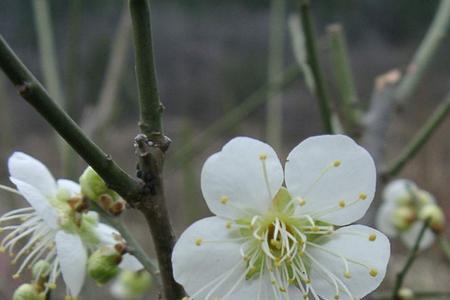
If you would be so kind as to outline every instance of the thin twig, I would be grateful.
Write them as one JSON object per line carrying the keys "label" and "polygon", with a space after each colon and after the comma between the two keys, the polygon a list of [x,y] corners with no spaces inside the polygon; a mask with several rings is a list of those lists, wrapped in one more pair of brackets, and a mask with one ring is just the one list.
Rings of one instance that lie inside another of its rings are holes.
{"label": "thin twig", "polygon": [[333,66],[334,73],[340,95],[340,99],[342,103],[345,124],[347,128],[347,132],[354,133],[359,129],[362,115],[353,77],[350,64],[345,34],[341,25],[339,24],[333,24],[327,27],[327,34],[329,46],[331,54],[331,59]]}
{"label": "thin twig", "polygon": [[321,69],[319,61],[313,22],[310,7],[310,0],[299,0],[301,20],[307,55],[307,61],[311,68],[313,77],[314,79],[315,93],[317,97],[325,132],[329,133],[333,133],[331,110],[331,102],[326,87],[324,78]]}
{"label": "thin twig", "polygon": [[424,221],[421,229],[418,235],[413,247],[410,252],[408,257],[401,271],[397,274],[395,283],[394,288],[391,295],[391,299],[394,300],[399,300],[399,296],[398,293],[401,288],[402,288],[404,280],[408,272],[412,266],[417,256],[419,249],[420,244],[427,228],[429,224],[429,220],[425,220],[427,221]]}
{"label": "thin twig", "polygon": [[410,160],[414,158],[417,153],[427,142],[442,122],[444,121],[450,110],[450,93],[440,104],[417,133],[412,139],[404,148],[400,153],[396,159],[389,164],[382,174],[385,177],[392,177],[398,174]]}
{"label": "thin twig", "polygon": [[435,16],[425,36],[407,69],[407,71],[403,79],[395,92],[395,96],[396,102],[399,106],[403,106],[406,102],[416,90],[418,84],[431,62],[448,31],[450,26],[450,0],[441,0],[440,4],[436,10]]}
{"label": "thin twig", "polygon": [[126,200],[140,198],[140,184],[126,173],[106,154],[93,142],[88,138],[76,124],[51,98],[41,84],[22,63],[5,41],[0,35],[0,67],[16,87],[19,94],[43,116],[47,121],[75,150],[108,184],[110,188],[116,191]]}

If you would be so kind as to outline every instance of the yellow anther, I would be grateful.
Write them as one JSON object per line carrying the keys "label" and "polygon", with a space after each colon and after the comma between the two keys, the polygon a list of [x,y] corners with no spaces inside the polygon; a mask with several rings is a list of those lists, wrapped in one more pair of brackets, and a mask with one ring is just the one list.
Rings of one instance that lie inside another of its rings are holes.
{"label": "yellow anther", "polygon": [[300,197],[300,198],[297,199],[300,206],[304,206],[306,203],[305,199],[304,199]]}
{"label": "yellow anther", "polygon": [[227,221],[225,226],[226,226],[227,229],[230,229],[232,226],[232,222],[231,221]]}
{"label": "yellow anther", "polygon": [[375,241],[377,237],[375,233],[373,233],[369,235],[369,241]]}
{"label": "yellow anther", "polygon": [[271,245],[275,247],[275,248],[279,250],[280,248],[281,250],[281,243],[279,241],[272,239],[270,242]]}
{"label": "yellow anther", "polygon": [[279,287],[280,292],[281,292],[285,293],[286,291],[287,290],[283,287]]}
{"label": "yellow anther", "polygon": [[346,205],[346,204],[345,200],[340,200],[338,203],[338,204],[340,208],[344,208]]}
{"label": "yellow anther", "polygon": [[359,194],[359,199],[362,200],[366,200],[367,198],[367,194],[362,192]]}
{"label": "yellow anther", "polygon": [[200,246],[202,244],[203,240],[202,238],[197,238],[195,241],[196,246]]}
{"label": "yellow anther", "polygon": [[15,279],[19,279],[20,278],[20,274],[17,274],[17,273],[13,275],[12,278]]}
{"label": "yellow anther", "polygon": [[6,249],[4,247],[0,247],[0,253],[4,253]]}
{"label": "yellow anther", "polygon": [[374,268],[371,268],[369,272],[370,276],[375,277],[378,275],[378,270]]}
{"label": "yellow anther", "polygon": [[335,300],[339,300],[340,298],[340,296],[339,295],[335,295],[334,298]]}
{"label": "yellow anther", "polygon": [[309,300],[309,296],[306,294],[304,294],[303,297],[304,300]]}
{"label": "yellow anther", "polygon": [[262,160],[266,160],[267,158],[267,154],[266,153],[262,153],[259,155],[259,159]]}
{"label": "yellow anther", "polygon": [[351,273],[349,271],[345,271],[347,272],[344,272],[344,277],[348,279],[352,278],[351,277]]}
{"label": "yellow anther", "polygon": [[225,204],[224,205],[228,203],[229,201],[229,197],[227,196],[224,196],[220,197],[220,200],[221,204]]}
{"label": "yellow anther", "polygon": [[281,265],[280,258],[278,257],[276,257],[274,263],[275,267],[279,267]]}
{"label": "yellow anther", "polygon": [[271,282],[274,286],[276,283],[276,281],[275,280],[271,280]]}
{"label": "yellow anther", "polygon": [[190,300],[189,297],[184,297],[180,300]]}
{"label": "yellow anther", "polygon": [[309,278],[305,280],[305,284],[310,284],[311,282],[311,278],[310,280]]}
{"label": "yellow anther", "polygon": [[314,232],[316,232],[320,231],[320,228],[316,226],[314,226],[310,229]]}
{"label": "yellow anther", "polygon": [[339,167],[341,165],[341,161],[340,160],[336,160],[333,162],[333,166],[335,167]]}

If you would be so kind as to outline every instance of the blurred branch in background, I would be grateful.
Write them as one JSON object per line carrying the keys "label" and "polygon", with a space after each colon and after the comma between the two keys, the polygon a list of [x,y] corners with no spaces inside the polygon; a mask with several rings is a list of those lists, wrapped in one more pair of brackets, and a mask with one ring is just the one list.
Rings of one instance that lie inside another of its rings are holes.
{"label": "blurred branch in background", "polygon": [[311,13],[310,2],[309,0],[299,0],[299,11],[305,44],[307,61],[311,69],[313,78],[314,78],[315,96],[317,97],[325,133],[334,133],[332,122],[331,103],[326,87],[325,81],[321,69],[318,56],[317,45],[317,39],[315,35],[313,21]]}
{"label": "blurred branch in background", "polygon": [[[216,135],[235,126],[243,119],[255,110],[267,100],[267,94],[270,89],[271,84],[268,83],[255,91],[247,98],[242,101],[223,116],[213,123],[207,128],[194,137],[191,141],[180,146],[172,156],[170,163],[175,166],[180,165],[186,160],[192,159],[189,154],[193,154],[197,153],[204,148],[208,141]],[[299,66],[293,66],[286,69],[282,75],[280,81],[274,84],[278,90],[283,90],[287,88],[299,78],[302,72]]]}
{"label": "blurred branch in background", "polygon": [[353,78],[347,47],[344,30],[340,24],[333,24],[327,27],[327,36],[329,45],[329,49],[331,53],[332,68],[334,71],[335,78],[340,95],[339,99],[341,104],[344,123],[347,132],[352,136],[358,136],[360,133],[360,129],[362,113]]}
{"label": "blurred branch in background", "polygon": [[[51,97],[62,107],[65,108],[67,103],[64,97],[60,80],[60,75],[58,70],[57,57],[55,49],[53,30],[49,5],[47,0],[32,0],[35,25],[37,33],[40,56],[40,62],[45,84]],[[74,170],[74,154],[69,148],[67,144],[60,137],[56,135],[56,140],[61,160],[62,171],[65,176],[72,178],[76,176],[76,170]]]}
{"label": "blurred branch in background", "polygon": [[268,63],[268,81],[270,84],[270,88],[267,95],[266,120],[266,134],[267,142],[273,146],[276,150],[280,151],[282,146],[283,101],[282,92],[275,83],[281,80],[284,57],[284,44],[286,17],[285,11],[286,9],[286,5],[285,0],[272,0],[270,13],[269,32]]}
{"label": "blurred branch in background", "polygon": [[402,106],[406,104],[406,103],[416,90],[418,84],[423,77],[424,74],[442,42],[447,35],[450,25],[450,0],[441,0],[440,4],[437,9],[433,20],[421,44],[417,50],[412,60],[409,64],[405,75],[395,92],[395,98],[397,105]]}
{"label": "blurred branch in background", "polygon": [[101,135],[112,119],[115,112],[119,89],[121,85],[121,80],[124,75],[124,69],[130,48],[131,19],[130,18],[127,5],[125,5],[122,11],[119,23],[113,42],[102,86],[96,106],[92,108],[87,108],[81,122],[81,126],[85,131],[88,136],[97,137]]}
{"label": "blurred branch in background", "polygon": [[437,236],[438,242],[440,247],[444,254],[446,258],[448,263],[450,264],[450,243],[447,237],[443,233],[438,235]]}
{"label": "blurred branch in background", "polygon": [[[432,291],[418,290],[414,290],[404,289],[403,292],[404,293],[406,297],[402,298],[402,300],[411,299],[447,299],[450,295],[450,291]],[[387,300],[392,299],[392,295],[388,294],[380,293],[381,294],[376,294],[370,297],[370,299],[377,300]],[[402,288],[399,293],[402,294]]]}
{"label": "blurred branch in background", "polygon": [[363,135],[361,143],[371,154],[374,159],[376,165],[382,164],[384,157],[385,141],[388,128],[392,118],[395,104],[390,96],[394,90],[396,85],[400,79],[400,72],[395,69],[377,77],[375,81],[374,89],[370,101],[370,106],[368,111],[364,117],[363,124]]}
{"label": "blurred branch in background", "polygon": [[401,152],[395,160],[388,164],[387,168],[382,172],[382,176],[387,177],[392,177],[397,175],[410,160],[414,158],[418,151],[423,147],[433,134],[439,126],[445,119],[449,112],[450,108],[450,93],[446,97],[434,111],[429,118],[417,133]]}

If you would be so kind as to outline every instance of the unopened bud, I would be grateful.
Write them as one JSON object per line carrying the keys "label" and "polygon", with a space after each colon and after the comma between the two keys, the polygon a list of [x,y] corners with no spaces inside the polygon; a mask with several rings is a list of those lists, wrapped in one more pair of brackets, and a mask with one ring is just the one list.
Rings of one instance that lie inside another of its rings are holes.
{"label": "unopened bud", "polygon": [[420,210],[419,214],[419,218],[423,220],[430,220],[430,225],[431,229],[437,232],[441,232],[444,228],[445,221],[445,217],[443,212],[442,210],[438,205],[434,204],[429,204],[425,206]]}
{"label": "unopened bud", "polygon": [[87,269],[88,269],[88,274],[99,284],[105,284],[117,275],[119,271],[119,267],[118,266],[122,259],[121,254],[117,252],[117,250],[113,248],[104,246],[96,251],[89,257]]}
{"label": "unopened bud", "polygon": [[107,194],[109,190],[106,184],[102,178],[90,167],[88,167],[84,171],[79,180],[81,188],[82,194],[86,196],[92,200],[98,200],[102,194]]}
{"label": "unopened bud", "polygon": [[394,211],[392,220],[395,227],[400,230],[404,230],[407,229],[416,218],[416,214],[414,209],[408,206],[400,206]]}
{"label": "unopened bud", "polygon": [[39,293],[35,287],[31,284],[23,284],[17,288],[13,295],[12,299],[15,300],[44,300],[45,296],[44,295]]}

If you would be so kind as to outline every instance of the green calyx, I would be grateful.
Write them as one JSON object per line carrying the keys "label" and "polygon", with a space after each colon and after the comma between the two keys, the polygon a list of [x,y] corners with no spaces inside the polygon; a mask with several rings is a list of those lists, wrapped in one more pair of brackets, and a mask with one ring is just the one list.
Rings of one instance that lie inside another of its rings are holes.
{"label": "green calyx", "polygon": [[104,247],[100,248],[92,254],[89,258],[87,267],[88,273],[97,283],[102,285],[105,284],[115,277],[119,272],[119,268],[118,266],[122,258],[121,254],[117,252],[113,247]]}
{"label": "green calyx", "polygon": [[117,193],[110,189],[108,187],[103,179],[89,166],[83,173],[79,179],[82,194],[87,197],[91,200],[96,201],[100,201],[102,197],[106,197],[111,199],[113,203],[121,197]]}
{"label": "green calyx", "polygon": [[33,265],[32,270],[32,274],[34,278],[45,278],[49,275],[51,270],[51,266],[47,261],[43,260],[39,260]]}

